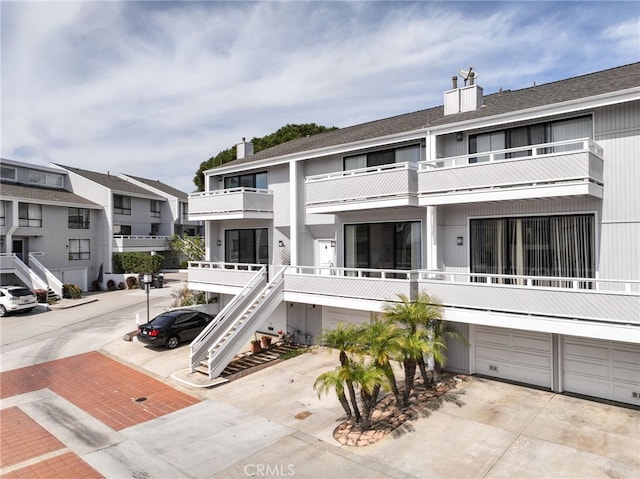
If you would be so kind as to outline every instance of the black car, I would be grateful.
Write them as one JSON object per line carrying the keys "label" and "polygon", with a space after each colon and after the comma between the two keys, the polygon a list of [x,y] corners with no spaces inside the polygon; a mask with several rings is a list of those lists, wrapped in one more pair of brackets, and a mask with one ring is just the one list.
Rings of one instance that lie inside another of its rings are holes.
{"label": "black car", "polygon": [[192,340],[215,318],[203,312],[192,310],[173,310],[161,314],[157,316],[149,322],[141,325],[138,328],[137,337],[139,341],[148,344],[157,346],[164,345],[169,349],[173,349],[177,347],[180,342]]}

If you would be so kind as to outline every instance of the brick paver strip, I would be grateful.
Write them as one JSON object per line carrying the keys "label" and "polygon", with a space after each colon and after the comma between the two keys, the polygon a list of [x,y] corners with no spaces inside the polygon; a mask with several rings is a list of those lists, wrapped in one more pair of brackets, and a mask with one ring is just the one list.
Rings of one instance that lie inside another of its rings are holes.
{"label": "brick paver strip", "polygon": [[65,448],[66,446],[16,406],[0,410],[0,468],[28,460],[47,453]]}
{"label": "brick paver strip", "polygon": [[[200,402],[200,400],[175,389],[96,351],[0,373],[0,397],[5,398],[45,388],[50,389],[116,431],[153,419]],[[145,398],[144,402],[135,400]]]}
{"label": "brick paver strip", "polygon": [[74,453],[70,452],[51,458],[1,475],[0,479],[57,479],[62,478],[95,479],[99,479],[104,477],[95,470]]}

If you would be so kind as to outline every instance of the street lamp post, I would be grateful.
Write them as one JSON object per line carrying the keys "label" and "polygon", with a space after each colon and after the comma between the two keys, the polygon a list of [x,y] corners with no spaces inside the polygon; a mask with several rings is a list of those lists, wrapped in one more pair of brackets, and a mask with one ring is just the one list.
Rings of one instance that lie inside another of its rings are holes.
{"label": "street lamp post", "polygon": [[143,281],[145,285],[146,298],[147,308],[147,322],[148,324],[150,319],[149,316],[149,301],[150,285],[152,281],[152,275],[148,273],[145,273],[143,277]]}

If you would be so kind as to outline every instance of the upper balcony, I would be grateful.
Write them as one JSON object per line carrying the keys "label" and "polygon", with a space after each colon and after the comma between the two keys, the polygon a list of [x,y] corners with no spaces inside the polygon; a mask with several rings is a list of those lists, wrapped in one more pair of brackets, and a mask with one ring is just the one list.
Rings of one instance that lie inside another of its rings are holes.
{"label": "upper balcony", "polygon": [[271,190],[252,188],[239,187],[226,189],[195,193],[189,195],[189,220],[195,221],[200,220],[246,219],[273,219],[273,194]]}
{"label": "upper balcony", "polygon": [[418,206],[417,189],[418,183],[417,164],[404,162],[357,169],[326,174],[310,176],[305,179],[306,186],[305,193],[305,205],[309,213],[331,213],[378,208],[404,206]]}
{"label": "upper balcony", "polygon": [[520,147],[426,161],[419,163],[418,180],[419,205],[423,206],[525,199],[546,197],[587,196],[602,198],[603,190],[603,169],[602,148],[591,139],[581,139]]}
{"label": "upper balcony", "polygon": [[116,236],[113,236],[112,245],[112,251],[117,253],[132,252],[141,252],[164,251],[170,249],[168,236],[156,236],[150,235],[146,236],[140,235],[129,235],[127,236],[120,235]]}

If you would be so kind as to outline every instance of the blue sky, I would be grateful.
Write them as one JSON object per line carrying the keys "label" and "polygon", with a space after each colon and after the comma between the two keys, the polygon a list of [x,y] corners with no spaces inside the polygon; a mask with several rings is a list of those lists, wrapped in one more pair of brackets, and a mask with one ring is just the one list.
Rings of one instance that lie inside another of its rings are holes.
{"label": "blue sky", "polygon": [[46,2],[0,1],[1,36],[1,157],[38,164],[55,162],[102,172],[125,173],[157,179],[188,192],[194,189],[192,179],[201,162],[241,140],[270,134],[287,123],[310,123],[342,127],[443,104],[443,92],[451,87],[451,76],[472,64],[486,93],[526,87],[640,61],[640,2],[458,2],[308,2],[124,1]]}

